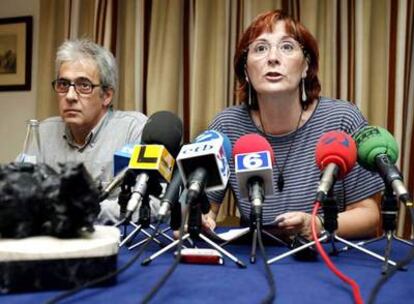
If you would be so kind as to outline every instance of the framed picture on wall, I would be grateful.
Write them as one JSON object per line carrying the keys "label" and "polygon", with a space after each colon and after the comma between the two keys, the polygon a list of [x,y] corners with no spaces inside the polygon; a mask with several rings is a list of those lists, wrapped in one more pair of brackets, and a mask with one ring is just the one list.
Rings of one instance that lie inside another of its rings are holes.
{"label": "framed picture on wall", "polygon": [[0,19],[0,91],[27,91],[31,90],[32,38],[32,16],[21,16],[23,17],[4,18]]}

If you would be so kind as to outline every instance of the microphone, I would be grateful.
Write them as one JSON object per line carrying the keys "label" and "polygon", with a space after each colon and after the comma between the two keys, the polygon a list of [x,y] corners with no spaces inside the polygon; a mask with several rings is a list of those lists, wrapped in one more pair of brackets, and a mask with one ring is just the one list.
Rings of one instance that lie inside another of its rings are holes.
{"label": "microphone", "polygon": [[115,151],[113,158],[114,163],[113,167],[114,171],[114,176],[116,177],[126,166],[127,168],[133,151],[135,146],[135,144],[126,144],[119,150]]}
{"label": "microphone", "polygon": [[235,143],[233,153],[235,164],[235,172],[240,192],[241,198],[248,198],[252,204],[256,219],[260,219],[262,206],[265,196],[270,195],[274,193],[274,186],[272,174],[272,165],[274,162],[274,155],[270,143],[263,137],[257,134],[248,134],[240,137]]}
{"label": "microphone", "polygon": [[357,154],[356,149],[356,145],[352,137],[343,131],[331,131],[322,135],[318,141],[316,146],[315,153],[316,163],[323,172],[321,177],[319,186],[317,192],[316,200],[321,201],[325,198],[331,188],[337,179],[342,179],[351,171],[356,162]]}
{"label": "microphone", "polygon": [[[182,178],[178,169],[175,169],[173,177],[164,195],[161,199],[161,203],[158,214],[157,219],[158,221],[163,222],[165,221],[169,212],[171,211],[170,220],[170,226],[172,230],[176,230],[180,227],[181,219],[181,205],[179,201],[180,196],[183,192],[184,187]],[[207,214],[210,210],[210,206],[209,201],[205,193],[202,193],[200,197],[200,205],[202,214]]]}
{"label": "microphone", "polygon": [[99,198],[99,200],[100,202],[108,198],[111,193],[119,186],[120,186],[123,181],[126,174],[128,170],[128,167],[125,167],[117,174],[102,192]]}
{"label": "microphone", "polygon": [[[183,184],[181,176],[179,170],[176,169],[174,172],[173,177],[164,195],[161,200],[161,203],[158,214],[157,219],[161,222],[165,221],[166,218],[168,213],[174,206],[178,202],[181,190],[182,190],[183,186]],[[180,211],[181,213],[181,208]]]}
{"label": "microphone", "polygon": [[143,130],[141,139],[143,143],[148,144],[157,144],[165,146],[165,147],[174,158],[176,158],[179,151],[183,132],[183,127],[181,119],[177,116],[171,112],[167,111],[158,111],[149,117]]}
{"label": "microphone", "polygon": [[386,129],[375,126],[367,126],[358,131],[354,136],[358,149],[358,163],[367,170],[378,172],[383,179],[386,186],[391,187],[398,198],[401,201],[408,205],[413,205],[408,191],[404,185],[402,176],[398,168],[394,165],[398,158],[399,151],[397,143],[394,137]]}
{"label": "microphone", "polygon": [[198,197],[204,191],[213,191],[225,189],[230,175],[228,160],[231,155],[231,145],[228,137],[215,130],[207,130],[202,133],[196,138],[194,143],[185,145],[181,149],[177,157],[177,165],[183,179],[184,184],[188,190],[187,197],[187,203]]}
{"label": "microphone", "polygon": [[170,182],[175,161],[171,153],[176,154],[180,145],[182,134],[182,121],[174,114],[167,111],[161,111],[153,114],[148,120],[143,130],[142,137],[143,145],[135,145],[129,162],[128,169],[138,173],[135,184],[132,189],[132,194],[126,209],[126,220],[129,220],[148,191],[157,196],[159,195],[162,189],[160,185],[160,181],[165,181]]}
{"label": "microphone", "polygon": [[116,188],[118,188],[123,182],[127,173],[128,169],[128,165],[135,145],[133,144],[126,144],[119,150],[114,153],[114,177],[112,180],[105,188],[102,192],[99,198],[100,202],[108,198]]}

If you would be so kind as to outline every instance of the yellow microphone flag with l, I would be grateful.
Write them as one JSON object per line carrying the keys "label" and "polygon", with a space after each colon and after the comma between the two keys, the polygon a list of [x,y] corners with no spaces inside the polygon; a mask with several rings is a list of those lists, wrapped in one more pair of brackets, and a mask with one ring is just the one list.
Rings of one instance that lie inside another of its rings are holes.
{"label": "yellow microphone flag with l", "polygon": [[135,145],[129,163],[129,169],[133,169],[145,171],[153,171],[158,172],[160,176],[168,182],[171,180],[175,161],[174,159],[168,151],[163,145]]}

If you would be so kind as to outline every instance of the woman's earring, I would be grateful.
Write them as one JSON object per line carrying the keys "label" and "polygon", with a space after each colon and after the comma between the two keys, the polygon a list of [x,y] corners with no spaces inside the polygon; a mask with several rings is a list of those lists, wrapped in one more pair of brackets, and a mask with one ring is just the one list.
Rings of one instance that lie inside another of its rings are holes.
{"label": "woman's earring", "polygon": [[249,81],[248,83],[248,105],[249,107],[252,106],[252,98],[251,94],[252,96],[251,89],[251,85]]}
{"label": "woman's earring", "polygon": [[246,69],[245,72],[245,77],[246,83],[248,87],[248,101],[247,105],[250,107],[252,105],[251,86],[248,75]]}
{"label": "woman's earring", "polygon": [[245,71],[245,80],[248,84],[249,83],[249,79],[246,69]]}
{"label": "woman's earring", "polygon": [[301,98],[303,103],[305,103],[307,101],[307,97],[305,87],[305,78],[302,78],[302,96]]}

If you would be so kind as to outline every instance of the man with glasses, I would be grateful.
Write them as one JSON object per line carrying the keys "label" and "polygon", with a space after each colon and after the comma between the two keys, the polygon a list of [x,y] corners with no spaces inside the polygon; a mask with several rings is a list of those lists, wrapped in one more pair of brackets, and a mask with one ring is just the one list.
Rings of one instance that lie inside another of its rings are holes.
{"label": "man with glasses", "polygon": [[59,171],[59,163],[71,161],[83,163],[93,178],[104,186],[113,178],[113,156],[116,150],[129,143],[139,143],[143,127],[147,119],[144,114],[137,112],[116,111],[112,109],[112,102],[117,85],[118,77],[117,65],[113,56],[108,50],[88,40],[70,40],[65,42],[59,47],[56,57],[56,79],[51,83],[58,101],[60,117],[51,117],[40,123],[40,135],[43,161]]}

